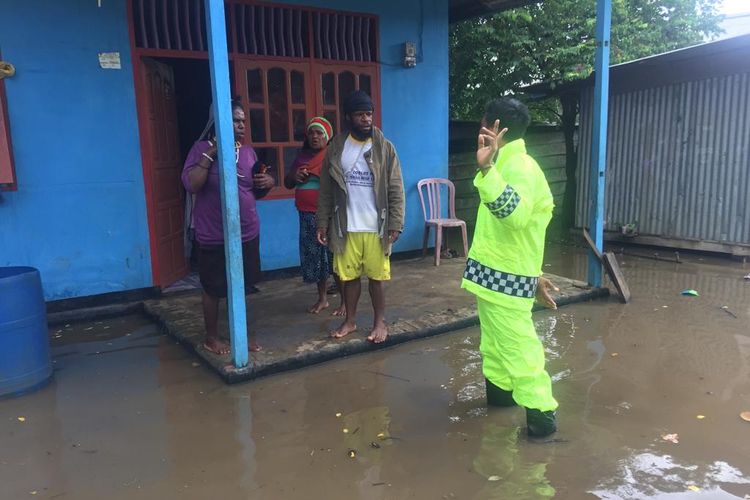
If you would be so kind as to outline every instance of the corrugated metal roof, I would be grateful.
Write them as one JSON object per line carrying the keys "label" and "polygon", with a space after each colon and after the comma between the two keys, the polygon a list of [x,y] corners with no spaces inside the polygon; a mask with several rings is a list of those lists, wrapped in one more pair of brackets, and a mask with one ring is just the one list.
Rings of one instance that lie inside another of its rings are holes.
{"label": "corrugated metal roof", "polygon": [[541,0],[449,0],[449,18],[450,22],[456,22],[483,15],[515,8],[535,3],[541,3]]}
{"label": "corrugated metal roof", "polygon": [[[681,82],[729,75],[744,71],[750,71],[750,34],[701,44],[610,66],[610,93],[614,94],[632,91],[637,89],[654,88]],[[524,91],[531,96],[540,97],[563,94],[567,92],[578,92],[581,88],[594,85],[594,74],[588,78],[560,84],[544,82],[526,87]]]}
{"label": "corrugated metal roof", "polygon": [[749,34],[699,44],[658,54],[611,66],[612,71],[617,71],[636,68],[641,68],[670,63],[679,61],[688,60],[702,59],[726,52],[740,50],[746,50],[750,48],[750,34]]}

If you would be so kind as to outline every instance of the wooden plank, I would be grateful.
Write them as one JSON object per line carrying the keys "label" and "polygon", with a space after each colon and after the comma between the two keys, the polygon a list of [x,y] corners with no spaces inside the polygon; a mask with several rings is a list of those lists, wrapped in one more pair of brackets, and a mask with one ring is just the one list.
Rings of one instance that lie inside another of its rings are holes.
{"label": "wooden plank", "polygon": [[628,303],[631,297],[630,290],[620,269],[614,253],[610,252],[606,252],[602,255],[594,243],[586,229],[583,229],[583,235],[585,240],[599,262],[603,264],[606,271],[618,292],[623,302]]}
{"label": "wooden plank", "polygon": [[564,155],[566,151],[564,141],[559,143],[546,143],[533,146],[527,146],[528,153],[532,156],[545,156],[556,155],[560,154]]}
{"label": "wooden plank", "polygon": [[469,150],[452,153],[449,154],[449,164],[469,164],[471,163],[476,164],[476,140],[475,138],[474,147],[474,151]]}
{"label": "wooden plank", "polygon": [[[479,199],[477,191],[473,186],[465,186],[461,189],[456,188],[456,194],[455,198],[457,199],[461,198],[466,199]],[[463,182],[465,181],[460,181]]]}
{"label": "wooden plank", "polygon": [[466,183],[470,184],[473,188],[473,182],[475,175],[467,175],[463,173],[455,173],[451,171],[449,175],[449,179],[457,186],[457,190],[459,189],[458,186],[459,183]]}
{"label": "wooden plank", "polygon": [[471,209],[476,210],[479,205],[479,200],[470,198],[462,198],[460,199],[456,199],[456,209]]}
{"label": "wooden plank", "polygon": [[456,211],[457,217],[458,217],[464,220],[475,220],[477,213],[477,207],[470,207],[458,208],[457,206]]}
{"label": "wooden plank", "polygon": [[566,156],[564,152],[557,151],[553,152],[541,153],[531,150],[528,150],[528,154],[531,156],[541,165],[564,164]]}
{"label": "wooden plank", "polygon": [[629,288],[621,271],[614,253],[610,252],[605,252],[603,256],[603,263],[608,275],[615,286],[623,303],[627,303],[630,301],[631,295]]}
{"label": "wooden plank", "polygon": [[583,235],[585,240],[589,247],[600,262],[604,261],[601,253],[591,238],[587,230],[583,228]]}
{"label": "wooden plank", "polygon": [[553,169],[543,169],[544,171],[545,177],[548,183],[561,182],[566,182],[567,178],[566,172],[564,168],[557,168]]}
{"label": "wooden plank", "polygon": [[562,182],[549,183],[550,190],[553,195],[553,197],[556,196],[563,196],[565,192],[566,188],[566,182],[562,181]]}
{"label": "wooden plank", "polygon": [[560,143],[564,143],[565,138],[562,130],[556,129],[538,131],[531,129],[527,131],[525,139],[527,146],[534,146],[540,144]]}
{"label": "wooden plank", "polygon": [[539,164],[543,169],[550,168],[564,168],[566,159],[566,156],[563,154],[539,155],[534,155],[533,153],[529,153]]}
{"label": "wooden plank", "polygon": [[477,189],[473,187],[474,176],[468,177],[470,176],[458,175],[451,175],[450,178],[453,182],[457,190],[462,189],[466,190],[466,186],[470,186],[474,192]]}

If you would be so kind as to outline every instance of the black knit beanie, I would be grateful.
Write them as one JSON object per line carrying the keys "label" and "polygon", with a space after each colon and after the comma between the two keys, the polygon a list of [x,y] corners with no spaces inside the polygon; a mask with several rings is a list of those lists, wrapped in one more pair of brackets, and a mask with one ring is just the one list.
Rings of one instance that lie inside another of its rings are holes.
{"label": "black knit beanie", "polygon": [[373,104],[371,98],[365,91],[358,90],[351,93],[345,98],[344,105],[344,114],[351,114],[360,111],[373,111]]}

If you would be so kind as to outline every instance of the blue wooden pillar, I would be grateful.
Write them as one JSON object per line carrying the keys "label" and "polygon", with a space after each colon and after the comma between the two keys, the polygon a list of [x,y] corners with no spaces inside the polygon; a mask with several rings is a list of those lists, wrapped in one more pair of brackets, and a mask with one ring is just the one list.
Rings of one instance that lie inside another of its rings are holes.
{"label": "blue wooden pillar", "polygon": [[[604,201],[605,189],[605,177],[607,146],[607,136],[609,88],[610,41],[612,0],[598,0],[597,5],[596,36],[595,81],[592,138],[592,146],[589,201],[590,207],[589,232],[598,249],[603,252]],[[589,252],[588,283],[597,287],[602,285],[602,264],[590,249]]]}
{"label": "blue wooden pillar", "polygon": [[212,87],[213,109],[219,149],[221,197],[226,260],[227,266],[229,328],[232,359],[236,368],[246,367],[248,363],[247,330],[239,205],[231,100],[226,26],[224,0],[204,0],[207,20],[208,46]]}

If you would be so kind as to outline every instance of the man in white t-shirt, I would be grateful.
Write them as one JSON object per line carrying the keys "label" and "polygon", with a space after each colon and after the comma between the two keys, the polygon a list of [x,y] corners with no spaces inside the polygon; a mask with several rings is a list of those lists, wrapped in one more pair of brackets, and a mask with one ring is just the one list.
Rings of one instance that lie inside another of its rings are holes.
{"label": "man in white t-shirt", "polygon": [[388,334],[385,318],[385,294],[383,282],[390,279],[390,249],[403,230],[404,210],[404,191],[399,160],[395,148],[372,123],[373,105],[370,97],[364,91],[355,91],[347,97],[344,103],[344,110],[349,132],[337,135],[329,144],[323,165],[317,215],[318,239],[321,244],[329,245],[334,255],[334,268],[344,285],[346,320],[330,334],[335,338],[341,338],[355,331],[357,306],[361,291],[361,275],[367,275],[374,312],[374,324],[367,339],[377,344],[385,341]]}

